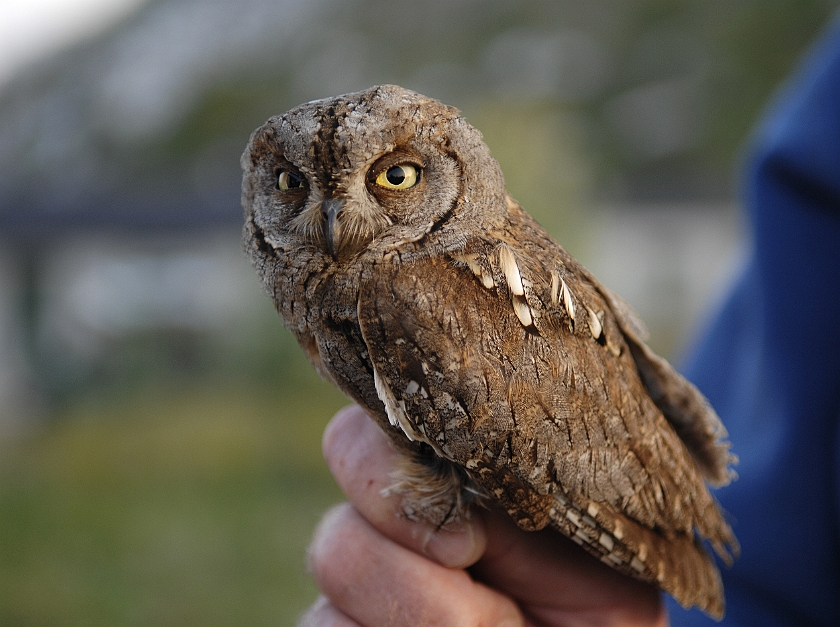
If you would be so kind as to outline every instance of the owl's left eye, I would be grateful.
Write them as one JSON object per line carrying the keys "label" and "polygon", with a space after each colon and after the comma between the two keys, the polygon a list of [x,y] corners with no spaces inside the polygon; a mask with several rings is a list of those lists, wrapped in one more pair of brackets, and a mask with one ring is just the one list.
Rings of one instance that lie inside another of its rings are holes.
{"label": "owl's left eye", "polygon": [[276,189],[283,191],[295,189],[299,189],[303,187],[303,181],[301,177],[291,172],[283,170],[279,172],[277,176]]}
{"label": "owl's left eye", "polygon": [[381,172],[375,180],[376,184],[387,189],[396,190],[402,190],[410,188],[418,183],[420,176],[420,171],[417,166],[409,163],[402,163],[391,167]]}

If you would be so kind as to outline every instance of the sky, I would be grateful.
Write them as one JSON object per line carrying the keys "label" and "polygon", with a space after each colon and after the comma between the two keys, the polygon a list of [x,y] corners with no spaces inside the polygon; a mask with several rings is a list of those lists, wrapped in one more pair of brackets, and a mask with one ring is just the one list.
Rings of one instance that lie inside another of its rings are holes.
{"label": "sky", "polygon": [[0,0],[0,88],[17,72],[25,70],[26,66],[84,38],[93,35],[117,22],[145,0]]}

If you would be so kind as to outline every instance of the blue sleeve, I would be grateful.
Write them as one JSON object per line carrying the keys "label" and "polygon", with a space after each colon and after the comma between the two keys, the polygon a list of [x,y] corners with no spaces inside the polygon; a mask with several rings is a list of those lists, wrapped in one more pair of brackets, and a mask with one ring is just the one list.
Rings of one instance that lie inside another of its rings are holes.
{"label": "blue sleeve", "polygon": [[[745,181],[745,199],[753,241],[748,266],[684,370],[686,374],[706,394],[728,428],[735,453],[740,457],[739,480],[717,493],[742,544],[742,556],[730,570],[722,569],[728,607],[723,626],[840,625],[840,324],[840,23],[837,19],[814,48],[754,136]],[[672,625],[716,625],[698,611],[686,612],[670,603]]]}

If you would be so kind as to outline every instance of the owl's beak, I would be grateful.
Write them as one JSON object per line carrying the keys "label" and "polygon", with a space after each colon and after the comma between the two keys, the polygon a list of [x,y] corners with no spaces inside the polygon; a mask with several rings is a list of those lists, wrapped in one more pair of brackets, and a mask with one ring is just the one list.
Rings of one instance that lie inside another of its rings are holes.
{"label": "owl's beak", "polygon": [[339,227],[336,222],[338,216],[341,212],[343,208],[343,201],[336,199],[327,199],[322,202],[321,209],[324,219],[324,229],[327,246],[329,253],[334,256],[336,248],[337,231]]}

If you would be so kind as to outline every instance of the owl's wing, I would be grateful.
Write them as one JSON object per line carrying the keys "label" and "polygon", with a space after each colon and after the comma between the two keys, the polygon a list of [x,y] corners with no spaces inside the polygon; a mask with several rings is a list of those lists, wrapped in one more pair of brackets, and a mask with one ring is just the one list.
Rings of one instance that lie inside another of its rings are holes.
{"label": "owl's wing", "polygon": [[645,342],[647,333],[632,308],[619,296],[604,286],[590,273],[581,267],[587,278],[599,291],[611,308],[633,356],[643,382],[651,397],[685,444],[707,481],[717,487],[727,484],[738,475],[729,465],[737,463],[737,457],[729,452],[730,445],[725,440],[727,432],[720,418],[700,391],[680,374],[665,360],[650,349]]}
{"label": "owl's wing", "polygon": [[724,545],[735,546],[734,536],[718,511],[684,445],[645,390],[620,324],[600,289],[569,264],[576,263],[534,224],[525,222],[518,237],[470,242],[459,254],[422,258],[406,266],[382,264],[361,287],[357,314],[374,369],[378,393],[391,419],[409,438],[427,443],[441,456],[463,466],[477,483],[501,502],[522,527],[534,529],[550,523],[616,569],[661,585],[684,604],[696,604],[715,614],[723,611],[719,576],[695,538],[695,530],[724,554]]}

